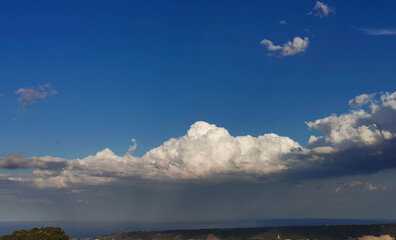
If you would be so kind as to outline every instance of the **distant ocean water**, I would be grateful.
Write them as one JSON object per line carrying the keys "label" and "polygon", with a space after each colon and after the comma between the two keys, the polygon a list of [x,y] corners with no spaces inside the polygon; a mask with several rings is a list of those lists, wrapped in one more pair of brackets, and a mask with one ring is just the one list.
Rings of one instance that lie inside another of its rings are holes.
{"label": "distant ocean water", "polygon": [[10,234],[14,231],[22,229],[29,229],[35,227],[55,226],[63,228],[68,235],[74,238],[99,237],[103,235],[117,232],[140,231],[155,231],[168,230],[191,229],[214,228],[231,228],[254,227],[294,226],[300,226],[308,225],[310,226],[317,225],[352,224],[390,223],[396,223],[396,220],[372,219],[247,219],[249,220],[227,221],[197,222],[138,222],[124,221],[120,222],[88,221],[47,221],[25,222],[0,222],[0,235]]}

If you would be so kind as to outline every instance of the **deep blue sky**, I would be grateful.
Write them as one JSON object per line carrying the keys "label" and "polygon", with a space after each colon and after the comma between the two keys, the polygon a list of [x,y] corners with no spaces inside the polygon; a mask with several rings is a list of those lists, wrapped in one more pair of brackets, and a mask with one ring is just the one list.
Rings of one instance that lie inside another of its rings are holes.
{"label": "deep blue sky", "polygon": [[[347,101],[358,94],[394,90],[395,60],[395,36],[369,36],[353,28],[394,28],[396,3],[391,1],[327,1],[328,5],[335,8],[336,13],[323,18],[307,15],[315,1],[56,1],[4,1],[0,9],[0,67],[1,91],[0,106],[3,112],[0,118],[2,155],[25,151],[27,156],[50,155],[69,158],[84,157],[108,146],[118,154],[125,153],[132,137],[138,140],[137,156],[171,138],[181,136],[194,121],[202,120],[224,127],[233,135],[260,135],[271,132],[290,137],[304,146],[310,134],[304,122],[337,113],[345,112],[348,108]],[[18,109],[15,92],[20,87],[33,87],[50,82],[59,94],[27,108],[17,121],[11,121]],[[281,58],[268,56],[266,48],[258,43],[265,37],[280,45],[296,37],[310,37],[310,45],[305,53],[294,56]],[[278,24],[281,19],[288,21],[286,25]],[[57,146],[54,141],[62,141]]]}
{"label": "deep blue sky", "polygon": [[[294,0],[252,1],[59,1],[41,1],[1,1],[0,6],[0,158],[0,221],[57,220],[128,220],[149,222],[192,221],[237,221],[250,218],[322,218],[389,219],[396,217],[396,209],[392,200],[396,198],[396,44],[396,1],[327,0],[322,2]],[[138,146],[134,154],[125,154],[132,143],[130,139],[136,139]],[[327,15],[314,8],[315,4],[330,9]],[[284,54],[290,44],[294,54]],[[352,111],[348,103],[350,99],[357,108]]]}

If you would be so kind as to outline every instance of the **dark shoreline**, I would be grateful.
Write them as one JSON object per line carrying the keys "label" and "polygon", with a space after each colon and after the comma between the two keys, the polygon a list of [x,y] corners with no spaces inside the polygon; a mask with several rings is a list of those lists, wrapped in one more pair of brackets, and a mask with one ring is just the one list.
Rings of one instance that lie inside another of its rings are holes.
{"label": "dark shoreline", "polygon": [[80,238],[98,237],[107,234],[122,232],[145,232],[153,231],[157,232],[166,231],[184,231],[202,229],[225,229],[258,228],[268,227],[275,228],[298,226],[342,225],[353,225],[376,224],[395,223],[396,220],[388,219],[243,219],[245,220],[230,221],[172,222],[147,222],[125,221],[28,221],[20,222],[16,221],[0,222],[0,235],[4,235],[9,234],[16,230],[25,229],[29,229],[35,227],[54,226],[62,227],[71,237]]}

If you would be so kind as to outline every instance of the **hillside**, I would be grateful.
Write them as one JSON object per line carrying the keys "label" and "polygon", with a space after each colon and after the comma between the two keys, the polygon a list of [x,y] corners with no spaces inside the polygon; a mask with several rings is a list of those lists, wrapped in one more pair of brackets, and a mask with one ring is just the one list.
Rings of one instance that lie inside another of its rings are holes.
{"label": "hillside", "polygon": [[69,236],[60,228],[56,227],[46,227],[44,228],[33,228],[29,230],[24,230],[14,231],[12,234],[3,236],[0,237],[0,240],[69,240]]}
{"label": "hillside", "polygon": [[[396,224],[371,224],[369,225],[334,225],[312,226],[280,227],[245,228],[219,229],[180,230],[163,231],[155,232],[128,232],[116,233],[100,237],[101,240],[219,240],[255,239],[260,240],[288,239],[333,240],[355,239],[372,240],[376,239],[381,240],[390,240],[396,236]],[[368,237],[362,238],[364,236],[380,236],[383,235],[390,235],[379,238]]]}

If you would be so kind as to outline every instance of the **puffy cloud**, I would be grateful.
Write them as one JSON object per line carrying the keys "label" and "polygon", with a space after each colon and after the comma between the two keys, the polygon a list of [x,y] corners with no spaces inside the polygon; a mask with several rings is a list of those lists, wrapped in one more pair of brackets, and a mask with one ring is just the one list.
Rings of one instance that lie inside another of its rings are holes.
{"label": "puffy cloud", "polygon": [[335,13],[334,9],[331,8],[326,4],[320,1],[317,1],[311,13],[310,11],[308,14],[314,14],[314,16],[317,16],[321,18],[327,17],[330,13]]}
{"label": "puffy cloud", "polygon": [[282,51],[282,55],[287,56],[291,56],[301,52],[305,52],[305,51],[307,48],[309,43],[309,39],[306,37],[303,39],[299,37],[295,37],[293,40],[293,42],[287,42],[283,47]]}
{"label": "puffy cloud", "polygon": [[307,147],[304,152],[300,154],[299,158],[316,163],[310,166],[310,173],[314,177],[318,177],[372,173],[387,169],[396,168],[396,163],[393,158],[396,154],[396,92],[390,93],[377,94],[381,97],[374,98],[367,102],[364,109],[356,109],[344,114],[331,116],[311,122],[307,122],[308,127],[323,132],[324,136],[311,136]]}
{"label": "puffy cloud", "polygon": [[358,108],[372,101],[375,95],[375,94],[363,94],[354,98],[349,101],[349,105],[353,108]]}
{"label": "puffy cloud", "polygon": [[265,39],[263,40],[262,40],[260,44],[264,45],[265,47],[266,45],[267,50],[270,51],[274,51],[281,50],[282,48],[282,47],[278,45],[274,45],[272,42],[272,41]]}
{"label": "puffy cloud", "polygon": [[290,41],[289,41],[281,46],[278,45],[274,45],[270,40],[265,39],[261,41],[261,44],[265,46],[266,47],[268,51],[281,51],[281,56],[291,56],[295,55],[299,53],[305,52],[309,44],[309,38],[306,37],[303,39],[299,37],[295,37],[292,42]]}
{"label": "puffy cloud", "polygon": [[142,158],[134,157],[128,152],[123,156],[116,155],[109,148],[85,158],[67,161],[67,166],[60,170],[35,170],[33,183],[40,187],[65,187],[80,183],[94,185],[109,183],[123,177],[133,177],[145,179],[209,179],[214,180],[235,177],[259,177],[287,170],[293,164],[294,160],[285,156],[290,153],[301,151],[302,147],[296,142],[287,137],[282,137],[272,133],[256,137],[248,136],[232,137],[226,129],[201,121],[192,125],[185,136],[170,139],[160,146],[149,151]]}
{"label": "puffy cloud", "polygon": [[153,165],[158,166],[158,171],[164,175],[176,178],[198,178],[231,174],[260,176],[281,171],[288,168],[290,159],[285,158],[285,155],[294,151],[298,151],[302,147],[297,143],[287,137],[282,137],[275,134],[266,134],[258,137],[244,136],[234,137],[230,135],[226,129],[204,122],[196,122],[188,131],[186,135],[178,139],[170,139],[161,146],[150,151],[141,158],[146,162],[150,162]]}
{"label": "puffy cloud", "polygon": [[[91,185],[100,185],[120,181],[127,183],[136,179],[178,181],[184,180],[213,181],[226,181],[234,179],[268,179],[273,176],[284,177],[313,178],[321,178],[331,176],[371,173],[385,169],[396,168],[394,157],[396,153],[396,92],[379,94],[377,99],[363,95],[353,99],[351,105],[368,106],[364,109],[356,109],[344,114],[331,116],[311,122],[307,122],[309,128],[323,131],[323,136],[311,136],[307,147],[303,148],[298,143],[287,137],[279,136],[273,133],[261,135],[257,137],[249,136],[231,136],[226,129],[215,125],[200,121],[193,124],[184,136],[177,138],[171,138],[160,146],[149,151],[141,157],[136,157],[131,154],[136,148],[136,140],[132,139],[132,144],[125,155],[119,157],[109,149],[105,149],[95,154],[81,159],[65,160],[47,157],[8,160],[15,157],[3,157],[3,167],[14,168],[36,168],[30,178],[14,176],[7,178],[12,181],[31,182],[40,187],[78,187],[82,184]],[[341,186],[338,191],[347,188],[359,187],[368,190],[381,190],[387,187],[366,183],[355,182]],[[49,166],[59,162],[60,165]]]}
{"label": "puffy cloud", "polygon": [[37,86],[39,87],[23,88],[19,88],[19,89],[15,91],[15,94],[19,95],[18,100],[19,103],[25,106],[28,105],[35,103],[37,100],[44,99],[50,96],[58,94],[58,92],[54,89],[52,87],[49,83],[42,85]]}
{"label": "puffy cloud", "polygon": [[396,111],[396,92],[392,93],[393,94],[387,93],[382,94],[379,100],[375,101],[372,95],[363,94],[351,100],[350,105],[355,107],[370,103],[370,106],[368,110],[358,109],[345,114],[341,114],[340,116],[334,115],[311,122],[306,123],[310,129],[314,129],[322,131],[326,135],[318,137],[311,136],[308,148],[327,147],[335,148],[339,150],[343,150],[353,146],[372,145],[380,143],[384,141],[393,139],[396,135]]}

